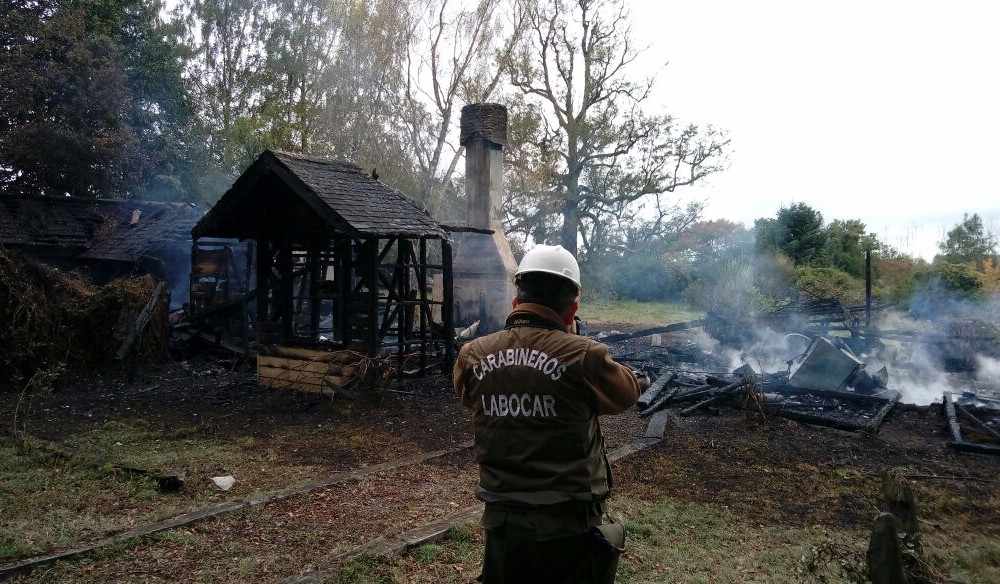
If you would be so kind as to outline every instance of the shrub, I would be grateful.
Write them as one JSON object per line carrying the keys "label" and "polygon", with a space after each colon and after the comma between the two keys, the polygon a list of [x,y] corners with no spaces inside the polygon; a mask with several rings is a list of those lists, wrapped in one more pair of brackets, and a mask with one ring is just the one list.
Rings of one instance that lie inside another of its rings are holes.
{"label": "shrub", "polygon": [[795,282],[797,287],[805,297],[812,299],[835,299],[847,306],[863,304],[865,298],[864,283],[860,280],[840,270],[833,268],[819,268],[803,267],[797,269]]}

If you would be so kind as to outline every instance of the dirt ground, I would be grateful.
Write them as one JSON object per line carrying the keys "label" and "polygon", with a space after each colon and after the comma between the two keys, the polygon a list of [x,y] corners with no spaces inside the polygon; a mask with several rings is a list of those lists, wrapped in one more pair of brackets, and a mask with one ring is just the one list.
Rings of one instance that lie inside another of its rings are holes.
{"label": "dirt ground", "polygon": [[[271,464],[283,468],[309,468],[299,477],[269,476],[265,467],[257,477],[238,476],[242,490],[233,496],[288,487],[304,479],[326,476],[424,452],[455,448],[450,454],[317,490],[116,547],[84,558],[39,569],[16,580],[25,582],[192,581],[273,582],[308,571],[338,553],[380,537],[396,535],[475,504],[476,471],[471,450],[461,446],[471,440],[471,418],[455,401],[447,376],[400,384],[357,400],[256,387],[253,372],[230,361],[205,356],[127,374],[112,374],[69,380],[50,395],[33,399],[27,429],[33,436],[58,444],[111,422],[142,420],[151,432],[170,432],[180,428],[198,428],[199,434],[220,440],[248,440],[253,450],[272,453]],[[961,513],[970,528],[1000,538],[997,486],[1000,482],[1000,457],[956,452],[949,448],[946,420],[937,407],[898,406],[890,413],[876,436],[868,437],[723,407],[713,414],[671,418],[661,443],[615,462],[616,492],[648,500],[667,497],[683,501],[723,504],[734,514],[767,523],[868,527],[881,506],[880,482],[882,472],[901,467],[911,478],[930,529],[950,514]],[[609,450],[624,446],[643,436],[648,420],[634,411],[601,419]],[[18,392],[0,393],[0,419],[11,420]],[[961,499],[960,511],[939,501]]]}

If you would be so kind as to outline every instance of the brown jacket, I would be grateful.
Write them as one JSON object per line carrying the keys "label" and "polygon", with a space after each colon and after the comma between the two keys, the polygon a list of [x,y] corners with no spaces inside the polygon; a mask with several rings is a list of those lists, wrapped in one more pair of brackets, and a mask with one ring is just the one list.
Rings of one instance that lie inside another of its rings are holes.
{"label": "brown jacket", "polygon": [[611,360],[607,346],[585,337],[570,334],[556,312],[539,304],[521,304],[509,315],[505,329],[462,346],[453,373],[453,383],[463,405],[473,411],[477,461],[480,466],[480,499],[489,502],[506,502],[539,505],[604,499],[609,491],[609,480],[597,415],[621,413],[635,403],[639,395],[639,383],[630,369]]}

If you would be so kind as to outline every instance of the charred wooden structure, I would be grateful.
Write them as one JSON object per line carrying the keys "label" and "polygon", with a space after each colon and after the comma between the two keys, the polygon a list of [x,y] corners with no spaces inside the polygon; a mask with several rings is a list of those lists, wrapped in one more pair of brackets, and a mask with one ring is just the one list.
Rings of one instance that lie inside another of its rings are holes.
{"label": "charred wooden structure", "polygon": [[158,280],[167,282],[174,302],[178,304],[186,299],[188,274],[190,270],[191,229],[204,214],[204,209],[192,204],[129,200],[88,199],[75,197],[44,197],[17,195],[0,196],[0,245],[61,269],[79,271],[95,284],[103,284],[117,277],[148,273]]}
{"label": "charred wooden structure", "polygon": [[[451,283],[451,247],[445,230],[410,199],[353,164],[275,151],[264,151],[192,230],[196,253],[205,238],[246,240],[256,253],[245,301],[259,345],[348,351],[370,357],[394,354],[400,362],[410,360],[409,370],[425,371],[433,363],[449,368],[453,358]],[[443,282],[441,298],[431,294],[434,280]]]}

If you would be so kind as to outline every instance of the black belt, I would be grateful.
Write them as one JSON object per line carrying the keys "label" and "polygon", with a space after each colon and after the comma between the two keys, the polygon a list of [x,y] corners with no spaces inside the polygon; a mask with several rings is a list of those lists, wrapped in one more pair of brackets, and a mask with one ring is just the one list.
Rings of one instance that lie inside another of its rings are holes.
{"label": "black belt", "polygon": [[540,505],[506,502],[486,502],[485,507],[486,511],[514,513],[535,513],[549,515],[584,514],[591,515],[601,515],[605,509],[604,501],[600,500],[592,501],[585,501],[575,500],[551,504]]}

